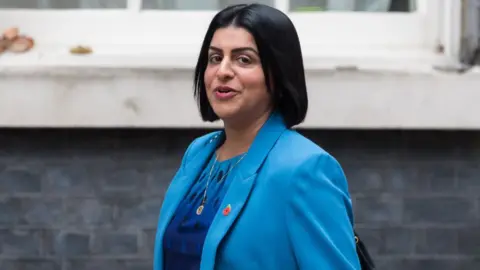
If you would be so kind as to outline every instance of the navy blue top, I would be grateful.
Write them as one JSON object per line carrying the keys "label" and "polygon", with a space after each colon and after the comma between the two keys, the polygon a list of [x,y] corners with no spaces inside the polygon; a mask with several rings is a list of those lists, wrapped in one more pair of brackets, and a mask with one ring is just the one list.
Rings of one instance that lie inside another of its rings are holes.
{"label": "navy blue top", "polygon": [[203,245],[208,230],[219,208],[231,181],[234,169],[221,181],[222,177],[238,162],[242,155],[221,162],[217,161],[212,171],[211,178],[207,192],[207,199],[202,214],[197,216],[196,211],[203,198],[203,193],[207,183],[211,168],[215,161],[215,154],[211,159],[184,199],[179,205],[171,221],[166,229],[163,241],[164,251],[164,270],[196,270],[200,269],[200,263]]}

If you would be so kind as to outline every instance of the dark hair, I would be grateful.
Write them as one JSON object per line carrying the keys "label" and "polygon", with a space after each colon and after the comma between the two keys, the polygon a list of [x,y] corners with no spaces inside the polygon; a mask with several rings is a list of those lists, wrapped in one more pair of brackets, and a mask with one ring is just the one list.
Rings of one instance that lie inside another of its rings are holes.
{"label": "dark hair", "polygon": [[218,116],[214,112],[207,98],[204,79],[204,75],[208,62],[208,50],[214,34],[217,29],[232,26],[244,28],[253,36],[258,48],[267,88],[272,96],[274,109],[280,112],[288,128],[299,124],[304,121],[308,107],[308,101],[302,54],[299,39],[295,27],[289,18],[282,12],[272,7],[260,4],[242,4],[227,7],[218,13],[211,22],[205,36],[198,59],[194,75],[194,94],[203,120],[212,122],[218,120]]}

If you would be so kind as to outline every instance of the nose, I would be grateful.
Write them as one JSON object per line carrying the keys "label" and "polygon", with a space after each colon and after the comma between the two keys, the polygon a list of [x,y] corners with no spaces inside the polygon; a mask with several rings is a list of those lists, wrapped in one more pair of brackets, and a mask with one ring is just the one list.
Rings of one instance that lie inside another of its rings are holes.
{"label": "nose", "polygon": [[225,57],[222,62],[221,62],[217,71],[217,77],[221,80],[227,80],[233,78],[234,76],[235,75],[230,62],[227,58],[228,57]]}

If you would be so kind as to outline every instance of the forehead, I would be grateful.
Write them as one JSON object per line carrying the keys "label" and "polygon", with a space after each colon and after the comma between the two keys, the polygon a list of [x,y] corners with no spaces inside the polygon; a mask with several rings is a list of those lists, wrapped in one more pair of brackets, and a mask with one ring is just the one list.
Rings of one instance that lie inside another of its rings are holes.
{"label": "forehead", "polygon": [[250,47],[255,49],[257,48],[256,43],[252,35],[246,30],[242,28],[238,27],[229,26],[229,27],[217,29],[211,41],[210,45],[225,50],[232,49],[240,47]]}

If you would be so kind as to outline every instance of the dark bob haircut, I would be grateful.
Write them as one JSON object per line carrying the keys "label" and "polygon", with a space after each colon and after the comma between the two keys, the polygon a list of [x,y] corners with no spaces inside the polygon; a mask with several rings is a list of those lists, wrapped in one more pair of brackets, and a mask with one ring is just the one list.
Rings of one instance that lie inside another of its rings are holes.
{"label": "dark bob haircut", "polygon": [[274,109],[280,112],[286,124],[290,128],[304,121],[308,107],[308,102],[302,54],[299,39],[295,27],[289,18],[282,12],[272,7],[260,4],[242,4],[228,7],[216,14],[209,26],[203,42],[194,74],[194,94],[203,120],[212,122],[219,119],[213,110],[207,98],[204,79],[204,75],[208,62],[208,51],[213,36],[217,29],[231,26],[243,28],[252,35],[258,48],[267,88],[272,97]]}

